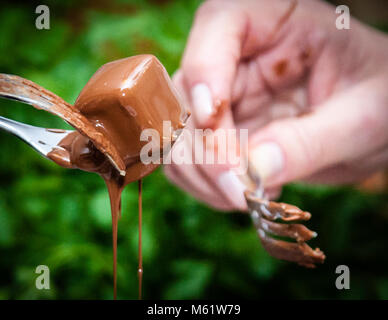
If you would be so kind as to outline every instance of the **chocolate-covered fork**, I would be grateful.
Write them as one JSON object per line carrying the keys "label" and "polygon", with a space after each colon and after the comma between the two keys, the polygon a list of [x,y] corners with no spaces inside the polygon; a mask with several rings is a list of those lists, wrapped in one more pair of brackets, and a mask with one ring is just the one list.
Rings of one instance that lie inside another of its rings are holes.
{"label": "chocolate-covered fork", "polygon": [[323,263],[325,256],[323,252],[318,248],[314,250],[305,242],[313,238],[318,235],[299,222],[310,220],[311,214],[302,210],[295,206],[284,203],[279,203],[270,201],[266,198],[260,177],[255,171],[248,161],[248,171],[245,178],[245,182],[247,189],[244,194],[253,223],[263,246],[267,252],[276,258],[294,262],[306,267],[313,268],[317,264]]}

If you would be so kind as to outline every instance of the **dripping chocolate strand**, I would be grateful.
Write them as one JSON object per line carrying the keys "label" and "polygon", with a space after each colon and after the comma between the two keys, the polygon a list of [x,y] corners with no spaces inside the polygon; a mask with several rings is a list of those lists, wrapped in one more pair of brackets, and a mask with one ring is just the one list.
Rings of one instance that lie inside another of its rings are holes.
{"label": "dripping chocolate strand", "polygon": [[138,282],[139,290],[138,297],[140,301],[142,298],[142,283],[143,273],[142,252],[142,179],[141,179],[139,180],[138,181],[138,231],[138,262],[139,260],[138,269],[138,278],[139,284]]}
{"label": "dripping chocolate strand", "polygon": [[106,184],[108,189],[110,200],[111,207],[112,223],[112,236],[113,258],[113,294],[115,301],[117,298],[117,244],[118,226],[118,222],[121,210],[121,197],[122,189],[116,183],[112,183],[112,181],[106,180]]}

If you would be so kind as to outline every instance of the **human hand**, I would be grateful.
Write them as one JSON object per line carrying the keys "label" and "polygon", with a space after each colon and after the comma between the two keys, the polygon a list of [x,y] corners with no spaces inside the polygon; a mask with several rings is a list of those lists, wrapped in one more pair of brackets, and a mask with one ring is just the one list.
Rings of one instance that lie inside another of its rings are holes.
{"label": "human hand", "polygon": [[[348,183],[360,180],[377,170],[386,167],[388,162],[388,75],[385,57],[388,53],[388,41],[386,36],[352,19],[349,30],[337,30],[335,23],[336,17],[335,8],[323,2],[312,0],[291,1],[287,0],[245,0],[241,1],[225,0],[211,0],[204,3],[197,12],[180,69],[173,78],[178,89],[189,103],[193,114],[189,127],[232,127],[249,129],[249,156],[252,163],[263,179],[266,189],[273,198],[283,184],[296,180],[324,183]],[[246,206],[243,194],[244,187],[233,172],[223,167],[200,165],[172,165],[165,166],[165,172],[172,181],[204,202],[223,210],[237,209],[244,210]],[[230,101],[230,108],[221,112],[217,107],[219,101]]]}

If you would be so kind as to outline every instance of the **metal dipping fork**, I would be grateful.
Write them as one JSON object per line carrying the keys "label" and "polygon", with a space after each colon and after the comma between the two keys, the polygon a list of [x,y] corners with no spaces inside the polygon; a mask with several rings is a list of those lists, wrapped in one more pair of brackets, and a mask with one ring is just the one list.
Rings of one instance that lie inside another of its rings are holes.
{"label": "metal dipping fork", "polygon": [[[44,110],[58,116],[75,128],[82,134],[86,135],[95,145],[98,149],[104,153],[115,168],[119,171],[121,175],[125,175],[125,165],[115,146],[106,142],[96,128],[74,107],[55,94],[31,81],[14,75],[0,74],[0,98],[10,99],[31,105],[38,109]],[[27,143],[45,157],[65,136],[74,131],[70,130],[49,129],[28,125],[2,117],[0,117],[0,128],[18,137]]]}

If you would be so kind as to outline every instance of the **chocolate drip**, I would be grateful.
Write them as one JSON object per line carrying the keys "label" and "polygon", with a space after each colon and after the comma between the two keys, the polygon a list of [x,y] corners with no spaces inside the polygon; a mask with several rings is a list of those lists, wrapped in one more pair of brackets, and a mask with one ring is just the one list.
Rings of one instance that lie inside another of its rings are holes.
{"label": "chocolate drip", "polygon": [[140,301],[142,298],[142,284],[143,272],[142,251],[142,181],[141,178],[138,182],[138,210],[139,208],[138,217],[138,261],[139,263],[138,268],[139,290],[138,297]]}
{"label": "chocolate drip", "polygon": [[121,196],[122,190],[117,184],[112,182],[108,180],[105,180],[108,190],[110,201],[111,206],[112,226],[112,236],[113,258],[113,273],[114,295],[114,299],[118,298],[117,297],[117,246],[118,224],[118,220],[121,215]]}

